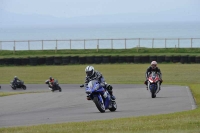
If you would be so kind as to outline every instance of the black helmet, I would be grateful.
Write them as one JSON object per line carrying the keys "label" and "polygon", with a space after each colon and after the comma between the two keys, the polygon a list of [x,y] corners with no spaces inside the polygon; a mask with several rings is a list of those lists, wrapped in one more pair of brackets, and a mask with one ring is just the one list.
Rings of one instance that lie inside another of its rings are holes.
{"label": "black helmet", "polygon": [[50,76],[49,79],[52,80],[52,76]]}

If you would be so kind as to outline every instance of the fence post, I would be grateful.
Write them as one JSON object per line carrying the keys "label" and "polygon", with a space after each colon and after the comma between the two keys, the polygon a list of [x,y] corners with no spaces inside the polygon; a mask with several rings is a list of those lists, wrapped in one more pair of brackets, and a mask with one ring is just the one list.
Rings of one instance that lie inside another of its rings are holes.
{"label": "fence post", "polygon": [[166,37],[165,39],[165,49],[166,47]]}
{"label": "fence post", "polygon": [[178,49],[179,47],[180,39],[178,37]]}
{"label": "fence post", "polygon": [[154,37],[152,40],[152,48],[154,48]]}
{"label": "fence post", "polygon": [[55,53],[57,53],[57,39],[56,42]]}
{"label": "fence post", "polygon": [[71,49],[71,38],[70,40],[70,51]]}
{"label": "fence post", "polygon": [[99,48],[99,39],[97,39],[97,40],[98,50]]}
{"label": "fence post", "polygon": [[43,49],[43,39],[42,41],[42,51]]}
{"label": "fence post", "polygon": [[126,48],[126,37],[125,39],[125,50]]}
{"label": "fence post", "polygon": [[84,40],[84,51],[85,49],[85,38]]}
{"label": "fence post", "polygon": [[56,49],[57,47],[58,43],[57,45],[57,39],[56,42]]}
{"label": "fence post", "polygon": [[0,50],[2,50],[2,41],[0,41]]}
{"label": "fence post", "polygon": [[28,50],[30,50],[30,41],[28,41]]}
{"label": "fence post", "polygon": [[97,53],[99,50],[99,44],[97,44]]}
{"label": "fence post", "polygon": [[14,55],[15,53],[15,42],[14,40],[13,52]]}
{"label": "fence post", "polygon": [[139,41],[138,47],[140,47],[140,37],[138,41]]}
{"label": "fence post", "polygon": [[113,49],[113,39],[111,39],[111,49]]}
{"label": "fence post", "polygon": [[57,53],[57,45],[55,48],[55,53]]}
{"label": "fence post", "polygon": [[191,38],[191,47],[192,49],[193,38]]}

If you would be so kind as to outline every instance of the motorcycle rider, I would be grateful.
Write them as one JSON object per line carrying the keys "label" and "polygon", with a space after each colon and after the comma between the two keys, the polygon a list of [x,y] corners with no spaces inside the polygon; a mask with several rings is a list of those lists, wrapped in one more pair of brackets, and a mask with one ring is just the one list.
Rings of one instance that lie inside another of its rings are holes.
{"label": "motorcycle rider", "polygon": [[[85,79],[85,83],[86,85],[92,80],[96,80],[100,83],[100,87],[101,86],[107,90],[111,96],[111,99],[114,100],[115,100],[115,96],[113,94],[112,88],[113,88],[112,86],[106,83],[104,78],[102,74],[99,72],[93,69],[95,68],[92,66],[87,66],[85,69],[86,75]],[[92,100],[88,97],[90,96],[87,96],[87,100]]]}
{"label": "motorcycle rider", "polygon": [[49,87],[53,89],[54,77],[53,79],[51,75],[49,78]]}
{"label": "motorcycle rider", "polygon": [[13,86],[17,84],[17,82],[20,82],[22,80],[18,80],[20,79],[16,76],[15,75],[12,83]]}
{"label": "motorcycle rider", "polygon": [[[152,61],[151,64],[152,65],[148,67],[146,71],[145,76],[146,80],[145,80],[144,84],[146,84],[146,87],[148,91],[148,85],[147,84],[148,78],[152,71],[154,71],[159,75],[160,81],[160,87],[162,82],[163,82],[162,78],[162,74],[161,71],[157,66],[157,62],[156,61]],[[159,86],[159,90],[162,90],[160,88]]]}

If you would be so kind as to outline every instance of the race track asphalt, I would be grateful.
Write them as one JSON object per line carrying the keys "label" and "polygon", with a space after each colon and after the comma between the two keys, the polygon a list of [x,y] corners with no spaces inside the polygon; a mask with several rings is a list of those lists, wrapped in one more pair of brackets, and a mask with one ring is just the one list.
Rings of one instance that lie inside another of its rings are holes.
{"label": "race track asphalt", "polygon": [[196,107],[193,97],[188,87],[184,86],[179,86],[163,85],[160,92],[158,93],[156,98],[151,98],[150,92],[146,90],[144,85],[136,85],[132,84],[126,85],[113,85],[113,89],[116,100],[118,107],[115,113],[108,110],[104,113],[100,113],[93,102],[86,100],[86,96],[84,88],[80,88],[79,85],[73,84],[61,84],[62,92],[52,92],[48,89],[47,85],[35,84],[27,84],[27,90],[18,89],[13,91],[8,84],[2,84],[0,91],[4,92],[45,91],[41,93],[31,93],[0,97],[0,127],[25,126],[31,125],[46,124],[81,121],[100,120],[118,118],[124,117],[141,116],[170,113],[183,111],[195,109]]}

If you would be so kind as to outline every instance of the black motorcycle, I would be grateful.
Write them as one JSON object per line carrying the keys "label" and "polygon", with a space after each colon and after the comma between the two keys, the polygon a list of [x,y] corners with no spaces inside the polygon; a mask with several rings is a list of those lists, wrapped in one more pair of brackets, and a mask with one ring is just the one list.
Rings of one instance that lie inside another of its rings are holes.
{"label": "black motorcycle", "polygon": [[21,89],[26,90],[26,86],[24,85],[24,81],[20,80],[18,80],[14,85],[12,80],[10,83],[10,85],[13,90],[16,90],[18,88],[23,88]]}
{"label": "black motorcycle", "polygon": [[59,85],[58,80],[54,80],[53,84],[52,82],[51,84],[49,80],[46,80],[45,83],[48,84],[50,90],[53,92],[57,90],[59,90],[60,93],[62,90],[60,86]]}

